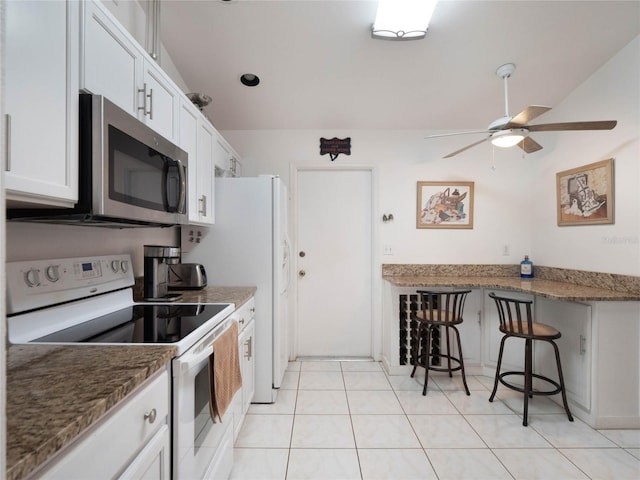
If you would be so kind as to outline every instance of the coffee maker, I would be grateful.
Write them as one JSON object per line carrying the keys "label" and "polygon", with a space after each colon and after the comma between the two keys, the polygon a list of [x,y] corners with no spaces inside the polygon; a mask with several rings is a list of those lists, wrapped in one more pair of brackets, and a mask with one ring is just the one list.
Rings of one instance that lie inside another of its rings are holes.
{"label": "coffee maker", "polygon": [[[168,290],[168,275],[169,265],[177,264],[180,259],[180,248],[171,246],[144,245],[144,298],[148,300],[164,300],[169,299]],[[171,296],[175,298],[176,294]]]}

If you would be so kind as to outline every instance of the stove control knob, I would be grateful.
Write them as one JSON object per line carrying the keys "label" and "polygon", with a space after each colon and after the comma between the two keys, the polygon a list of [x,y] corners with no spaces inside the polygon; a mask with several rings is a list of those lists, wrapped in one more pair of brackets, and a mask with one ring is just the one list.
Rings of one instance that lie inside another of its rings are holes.
{"label": "stove control knob", "polygon": [[111,263],[111,268],[114,273],[117,273],[119,269],[120,263],[118,260],[113,260]]}
{"label": "stove control knob", "polygon": [[59,266],[57,265],[51,265],[46,268],[46,269],[45,273],[46,277],[49,281],[54,282],[58,281],[60,277],[59,272]]}
{"label": "stove control knob", "polygon": [[127,273],[129,269],[129,265],[128,261],[124,260],[120,262],[120,267],[123,273]]}
{"label": "stove control knob", "polygon": [[32,268],[25,273],[24,278],[25,283],[30,287],[35,287],[40,285],[40,272],[38,269]]}

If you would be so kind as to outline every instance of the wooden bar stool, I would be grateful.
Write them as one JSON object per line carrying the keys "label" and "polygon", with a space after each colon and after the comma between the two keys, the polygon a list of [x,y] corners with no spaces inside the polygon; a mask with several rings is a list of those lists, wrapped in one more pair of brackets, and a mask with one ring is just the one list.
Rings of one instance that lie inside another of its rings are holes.
{"label": "wooden bar stool", "polygon": [[[489,297],[493,298],[496,303],[500,324],[499,329],[504,334],[501,341],[493,391],[488,401],[493,402],[499,382],[511,389],[524,394],[523,427],[528,425],[528,400],[535,395],[541,395],[548,396],[561,393],[565,410],[569,421],[573,421],[567,401],[558,347],[554,340],[561,337],[561,333],[553,327],[540,323],[533,322],[531,309],[532,301],[524,300],[519,300],[503,297],[490,293]],[[533,372],[533,340],[548,342],[553,346],[555,353],[559,382]],[[504,346],[506,339],[513,337],[525,339],[525,372],[514,371],[500,372]],[[533,390],[533,378],[551,384],[554,388],[550,390]],[[505,377],[513,375],[524,377],[524,388],[505,381]]]}
{"label": "wooden bar stool", "polygon": [[[436,291],[418,290],[416,293],[420,294],[421,306],[411,317],[418,323],[414,339],[413,354],[414,367],[410,376],[413,377],[418,366],[425,368],[425,380],[422,394],[426,396],[428,381],[428,370],[447,372],[452,378],[452,372],[460,370],[466,394],[470,395],[465,376],[464,364],[459,331],[455,326],[463,322],[463,310],[467,295],[472,290],[456,291]],[[438,348],[432,348],[432,340],[434,331],[439,329],[444,326],[446,354]],[[458,357],[453,356],[451,347],[450,330],[455,332],[458,350]],[[439,366],[438,359],[446,359],[446,366]]]}

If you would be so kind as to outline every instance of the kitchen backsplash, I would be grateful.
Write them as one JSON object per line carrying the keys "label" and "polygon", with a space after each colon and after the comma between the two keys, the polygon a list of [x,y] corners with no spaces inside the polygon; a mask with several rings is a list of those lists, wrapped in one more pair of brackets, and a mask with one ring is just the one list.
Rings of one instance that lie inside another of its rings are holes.
{"label": "kitchen backsplash", "polygon": [[13,222],[7,222],[6,229],[6,261],[75,257],[127,253],[131,255],[135,275],[143,275],[143,248],[144,244],[180,246],[180,238],[179,227],[161,228],[132,228],[118,229],[82,226],[75,226]]}

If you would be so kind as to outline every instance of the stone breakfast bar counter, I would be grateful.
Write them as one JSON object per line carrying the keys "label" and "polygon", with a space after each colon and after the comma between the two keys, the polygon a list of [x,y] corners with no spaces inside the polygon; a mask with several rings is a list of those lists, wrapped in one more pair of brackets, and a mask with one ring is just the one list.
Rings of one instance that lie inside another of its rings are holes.
{"label": "stone breakfast bar counter", "polygon": [[[527,280],[519,278],[519,265],[383,264],[382,362],[389,374],[408,375],[410,371],[409,344],[410,314],[416,303],[416,291],[421,288],[450,289],[463,288],[472,290],[465,305],[465,321],[460,327],[467,373],[494,376],[500,337],[495,308],[487,293],[493,292],[534,300],[534,314],[537,320],[557,327],[563,335],[559,342],[570,404],[576,416],[595,428],[640,428],[640,277],[536,266],[534,279]],[[541,353],[536,360],[536,367],[543,370],[549,366]],[[516,369],[521,360],[519,351],[512,366]]]}

